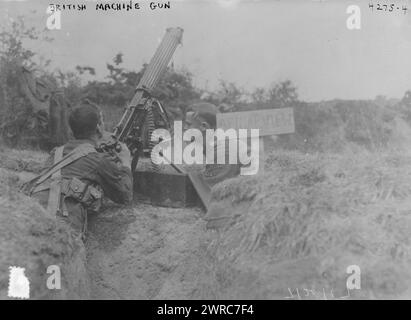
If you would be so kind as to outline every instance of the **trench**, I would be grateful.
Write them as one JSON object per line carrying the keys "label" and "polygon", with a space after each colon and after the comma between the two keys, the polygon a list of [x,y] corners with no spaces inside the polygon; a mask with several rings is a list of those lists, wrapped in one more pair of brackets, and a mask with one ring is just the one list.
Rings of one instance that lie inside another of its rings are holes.
{"label": "trench", "polygon": [[[199,207],[179,208],[157,207],[139,202],[126,207],[109,202],[102,211],[95,215],[89,215],[88,230],[85,243],[86,255],[81,254],[68,242],[60,242],[67,235],[52,237],[53,232],[48,229],[34,234],[30,231],[36,200],[23,197],[24,201],[19,201],[7,198],[7,205],[14,209],[0,211],[0,217],[5,219],[10,216],[10,210],[23,216],[30,215],[27,223],[14,219],[15,225],[9,225],[8,229],[21,231],[12,233],[13,236],[0,246],[0,250],[10,247],[15,249],[6,251],[11,254],[4,256],[0,263],[5,271],[10,264],[25,267],[33,285],[31,298],[36,299],[169,299],[190,299],[215,298],[214,289],[209,285],[213,267],[207,256],[207,247],[214,234],[205,229],[204,213]],[[42,162],[37,159],[31,160],[36,154],[28,152],[2,152],[0,161],[0,186],[17,194],[19,185],[38,171],[36,166]],[[62,265],[62,290],[59,294],[49,291],[44,285],[47,276],[43,267],[51,264]],[[7,296],[8,275],[6,271],[0,278],[0,298]],[[36,214],[42,216],[42,210],[36,210]],[[18,157],[22,162],[21,168],[16,158]],[[27,246],[27,251],[17,254]],[[20,240],[27,244],[20,247]],[[38,158],[45,156],[39,153]],[[35,254],[40,250],[42,255]]]}
{"label": "trench", "polygon": [[110,206],[97,215],[89,218],[88,234],[86,243],[87,255],[87,266],[91,287],[91,299],[196,299],[213,298],[213,290],[208,285],[211,272],[207,264],[206,250],[210,236],[205,230],[205,224],[201,217],[204,213],[199,208],[168,208],[156,207],[146,204],[136,203],[132,206],[125,208],[114,205]]}

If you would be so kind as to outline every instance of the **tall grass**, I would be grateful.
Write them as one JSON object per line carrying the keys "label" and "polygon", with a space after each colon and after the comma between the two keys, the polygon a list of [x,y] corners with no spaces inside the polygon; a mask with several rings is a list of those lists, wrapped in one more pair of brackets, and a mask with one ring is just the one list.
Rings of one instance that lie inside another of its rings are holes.
{"label": "tall grass", "polygon": [[[261,287],[255,289],[254,295],[271,299],[270,292],[285,281],[267,278],[276,272],[282,273],[293,264],[297,266],[289,281],[302,286],[326,286],[343,289],[346,277],[345,268],[351,264],[359,265],[367,277],[365,288],[356,295],[363,298],[378,297],[401,297],[411,288],[411,191],[411,157],[392,153],[379,154],[366,152],[331,155],[320,154],[306,155],[296,152],[279,151],[268,156],[269,168],[264,175],[251,178],[241,177],[217,185],[213,191],[213,203],[208,216],[218,217],[220,208],[226,208],[220,214],[227,217],[219,236],[209,248],[215,257],[216,277],[233,279],[218,289],[226,294],[224,298],[244,297],[247,287],[234,287],[238,292],[230,296],[235,282],[247,274],[262,282]],[[303,263],[309,259],[313,271]]]}

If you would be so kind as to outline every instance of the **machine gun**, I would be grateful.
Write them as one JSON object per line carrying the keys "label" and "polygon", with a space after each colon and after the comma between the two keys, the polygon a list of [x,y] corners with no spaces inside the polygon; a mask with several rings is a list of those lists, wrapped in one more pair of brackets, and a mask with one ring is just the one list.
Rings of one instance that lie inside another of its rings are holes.
{"label": "machine gun", "polygon": [[[156,128],[164,128],[170,130],[171,126],[167,113],[159,101],[152,96],[152,93],[165,71],[177,47],[182,42],[183,29],[179,28],[169,28],[163,38],[137,86],[135,93],[127,107],[120,121],[115,128],[109,139],[103,140],[98,146],[99,151],[112,153],[116,150],[121,150],[119,142],[125,143],[128,147],[132,156],[132,171],[134,171],[137,165],[139,157],[143,155],[149,155],[154,146],[151,140],[151,135]],[[157,166],[153,163],[153,169],[156,170]]]}
{"label": "machine gun", "polygon": [[[165,110],[159,101],[152,96],[152,92],[163,74],[166,70],[168,64],[178,45],[181,43],[183,32],[182,28],[169,28],[146,69],[136,89],[136,92],[110,138],[100,143],[99,147],[100,151],[114,153],[120,146],[117,142],[122,142],[126,144],[130,150],[132,157],[131,170],[134,172],[140,156],[144,156],[149,157],[154,144],[151,140],[151,136],[154,130],[158,128],[164,128],[172,132],[171,123]],[[188,176],[204,205],[207,209],[210,201],[210,189],[198,173],[187,172],[182,166],[173,163],[166,159],[174,169],[180,173]],[[154,171],[158,169],[156,165],[152,163]]]}

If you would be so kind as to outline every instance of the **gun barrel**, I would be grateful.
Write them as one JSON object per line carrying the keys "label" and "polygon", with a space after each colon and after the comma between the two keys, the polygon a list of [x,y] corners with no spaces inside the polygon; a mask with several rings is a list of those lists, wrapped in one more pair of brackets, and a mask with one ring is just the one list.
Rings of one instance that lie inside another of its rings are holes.
{"label": "gun barrel", "polygon": [[165,72],[170,61],[177,47],[182,42],[183,28],[168,28],[163,38],[150,62],[145,71],[137,87],[136,92],[131,101],[127,109],[116,128],[114,133],[121,140],[127,136],[129,128],[132,124],[133,116],[135,112],[131,108],[140,105],[144,95],[144,91],[151,93],[158,83],[162,76]]}
{"label": "gun barrel", "polygon": [[165,71],[178,45],[182,42],[183,30],[182,28],[168,28],[165,35],[150,62],[138,85],[138,88],[143,88],[149,91],[153,90],[157,84],[159,80]]}

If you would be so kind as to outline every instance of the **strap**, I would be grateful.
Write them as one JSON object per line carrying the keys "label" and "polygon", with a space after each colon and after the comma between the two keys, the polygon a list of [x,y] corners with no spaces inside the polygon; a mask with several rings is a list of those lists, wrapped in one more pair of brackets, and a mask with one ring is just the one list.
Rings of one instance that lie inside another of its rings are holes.
{"label": "strap", "polygon": [[[67,179],[63,177],[55,178],[53,174],[52,178],[46,181],[33,189],[32,194],[47,190],[49,191],[49,202],[50,212],[56,210],[54,213],[61,209],[63,216],[68,216],[68,212],[64,200],[68,197],[73,199],[94,211],[98,211],[94,208],[99,208],[101,199],[103,194],[102,188],[97,185],[88,184],[75,177]],[[59,205],[52,204],[55,200],[59,194],[61,198]]]}
{"label": "strap", "polygon": [[[35,185],[40,184],[56,172],[60,171],[61,169],[75,161],[91,153],[96,152],[95,147],[90,144],[86,143],[79,146],[66,155],[56,162],[49,168],[41,174],[36,179]],[[58,148],[56,151],[57,152]]]}
{"label": "strap", "polygon": [[[50,213],[54,215],[57,213],[60,207],[61,193],[61,184],[59,180],[60,180],[61,174],[61,168],[60,168],[52,174],[52,179],[53,179],[50,185],[48,204],[47,208]],[[63,154],[64,146],[61,146],[56,149],[54,156],[54,164],[59,163],[63,157]]]}

